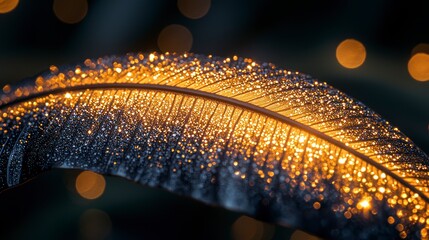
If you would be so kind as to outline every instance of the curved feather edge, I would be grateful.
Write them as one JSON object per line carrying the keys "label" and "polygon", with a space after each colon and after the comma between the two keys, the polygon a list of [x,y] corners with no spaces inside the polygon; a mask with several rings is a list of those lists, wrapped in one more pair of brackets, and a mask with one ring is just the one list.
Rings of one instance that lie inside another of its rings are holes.
{"label": "curved feather edge", "polygon": [[54,167],[87,169],[106,174],[121,176],[146,185],[159,187],[209,203],[219,205],[270,221],[302,229],[328,238],[368,238],[377,236],[423,238],[427,237],[428,201],[428,157],[397,129],[358,101],[307,75],[275,68],[272,64],[258,64],[250,59],[209,57],[191,54],[177,55],[150,53],[86,60],[83,65],[60,69],[52,65],[51,71],[8,88],[0,98],[2,131],[0,157],[0,190],[14,186],[35,176],[40,172]]}

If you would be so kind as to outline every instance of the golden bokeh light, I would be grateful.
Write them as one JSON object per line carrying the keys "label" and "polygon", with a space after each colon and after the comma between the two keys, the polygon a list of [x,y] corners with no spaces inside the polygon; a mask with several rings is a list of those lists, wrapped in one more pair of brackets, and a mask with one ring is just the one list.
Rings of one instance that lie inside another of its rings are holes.
{"label": "golden bokeh light", "polygon": [[2,89],[4,93],[9,93],[11,90],[11,88],[9,84],[5,85]]}
{"label": "golden bokeh light", "polygon": [[272,238],[274,234],[274,228],[273,226],[254,219],[246,216],[242,216],[233,223],[232,228],[232,235],[233,239],[238,240],[267,240]]}
{"label": "golden bokeh light", "polygon": [[105,185],[106,185],[104,177],[102,175],[89,171],[82,171],[84,172],[80,173],[76,179],[76,185],[75,183],[76,190],[79,194],[81,196],[86,199],[95,199],[101,196],[103,193],[105,189]]}
{"label": "golden bokeh light", "polygon": [[366,198],[362,200],[358,203],[357,208],[358,209],[369,209],[371,207],[370,200]]}
{"label": "golden bokeh light", "polygon": [[290,240],[319,240],[321,239],[317,237],[307,233],[300,230],[295,230],[292,235],[291,234]]}
{"label": "golden bokeh light", "polygon": [[343,41],[337,46],[336,53],[336,57],[338,61],[343,67],[351,69],[357,68],[361,66],[364,62],[366,58],[366,50],[364,45],[360,42],[354,39],[347,39]]}
{"label": "golden bokeh light", "polygon": [[408,71],[412,78],[418,81],[428,81],[429,79],[429,54],[423,53],[418,53],[414,55],[413,55],[408,62]]}
{"label": "golden bokeh light", "polygon": [[2,14],[10,12],[16,8],[19,2],[19,0],[0,0],[0,14]]}
{"label": "golden bokeh light", "polygon": [[210,8],[211,2],[211,0],[178,0],[177,4],[178,8],[183,15],[191,19],[197,19],[201,18],[207,14]]}
{"label": "golden bokeh light", "polygon": [[53,10],[57,18],[63,22],[69,24],[74,24],[79,22],[83,20],[85,17],[87,13],[88,9],[88,4],[87,0],[54,0],[53,6]]}
{"label": "golden bokeh light", "polygon": [[176,24],[172,24],[164,28],[159,35],[158,40],[158,45],[160,50],[164,52],[174,52],[181,53],[189,51],[191,50],[193,40],[192,33],[185,27],[181,25]]}

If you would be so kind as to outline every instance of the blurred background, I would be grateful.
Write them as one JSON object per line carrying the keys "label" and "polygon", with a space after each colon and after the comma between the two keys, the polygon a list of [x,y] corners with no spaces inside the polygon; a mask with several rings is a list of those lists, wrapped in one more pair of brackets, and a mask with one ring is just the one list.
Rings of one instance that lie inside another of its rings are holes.
{"label": "blurred background", "polygon": [[[326,82],[360,100],[398,127],[428,154],[429,151],[429,2],[413,0],[404,1],[394,0],[364,1],[339,0],[327,1],[293,0],[275,1],[263,0],[45,0],[0,0],[0,87],[36,75],[53,65],[76,64],[87,58],[95,58],[110,55],[122,55],[128,52],[184,51],[228,57],[235,55],[251,58],[258,62],[272,62],[278,67],[301,71]],[[161,239],[165,238],[208,239],[316,239],[300,231],[271,225],[222,209],[208,206],[160,190],[139,186],[118,178],[106,177],[87,172],[55,170],[25,185],[5,192],[0,197],[0,239]]]}

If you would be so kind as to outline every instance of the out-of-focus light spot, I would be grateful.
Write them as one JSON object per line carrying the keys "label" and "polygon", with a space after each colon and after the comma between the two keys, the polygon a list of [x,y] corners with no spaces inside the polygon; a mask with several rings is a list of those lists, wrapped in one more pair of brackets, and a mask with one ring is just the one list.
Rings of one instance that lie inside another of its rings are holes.
{"label": "out-of-focus light spot", "polygon": [[115,70],[117,73],[121,73],[122,71],[122,69],[118,67],[119,68],[115,68]]}
{"label": "out-of-focus light spot", "polygon": [[65,96],[65,98],[69,99],[73,97],[72,96],[70,93],[66,93]]}
{"label": "out-of-focus light spot", "polygon": [[408,62],[408,70],[412,78],[418,81],[428,81],[429,79],[429,54],[422,53],[418,53],[414,55],[413,55]]}
{"label": "out-of-focus light spot", "polygon": [[0,0],[0,14],[2,14],[10,12],[16,8],[19,2],[19,0]]}
{"label": "out-of-focus light spot", "polygon": [[343,41],[337,46],[336,53],[336,57],[338,61],[343,67],[353,69],[353,68],[357,68],[363,64],[366,58],[366,50],[364,45],[360,42],[354,39],[347,39]]}
{"label": "out-of-focus light spot", "polygon": [[428,235],[428,233],[427,229],[423,228],[420,232],[422,237],[427,237]]}
{"label": "out-of-focus light spot", "polygon": [[52,74],[57,74],[59,71],[58,67],[54,65],[51,65],[50,68],[49,68]]}
{"label": "out-of-focus light spot", "polygon": [[389,224],[394,224],[395,223],[395,219],[391,216],[389,216],[387,220]]}
{"label": "out-of-focus light spot", "polygon": [[367,209],[371,207],[371,205],[369,199],[366,199],[366,198],[362,200],[358,203],[357,208],[360,209]]}
{"label": "out-of-focus light spot", "polygon": [[300,230],[295,230],[293,234],[291,235],[290,240],[319,240],[321,239],[317,237],[304,232]]}
{"label": "out-of-focus light spot", "polygon": [[159,35],[158,39],[158,43],[159,49],[163,52],[174,52],[181,53],[186,52],[190,50],[192,46],[193,38],[191,32],[185,27],[181,25],[176,24],[172,24],[164,28]]}
{"label": "out-of-focus light spot", "polygon": [[343,212],[345,213],[343,214],[346,219],[350,219],[352,217],[352,213],[349,211],[345,211],[347,212]]}
{"label": "out-of-focus light spot", "polygon": [[8,84],[4,86],[2,90],[3,90],[4,93],[9,93],[11,90],[11,88],[9,84]]}
{"label": "out-of-focus light spot", "polygon": [[267,224],[246,216],[242,216],[233,223],[232,228],[232,233],[233,239],[238,240],[267,240],[272,238],[275,230],[274,226]]}
{"label": "out-of-focus light spot", "polygon": [[21,89],[19,88],[15,90],[14,95],[17,97],[21,97],[23,93]]}
{"label": "out-of-focus light spot", "polygon": [[80,218],[80,230],[83,239],[106,239],[109,235],[111,231],[111,221],[107,213],[103,211],[96,209],[89,209],[82,214]]}
{"label": "out-of-focus light spot", "polygon": [[321,204],[319,202],[315,202],[313,205],[314,209],[318,210],[319,208],[320,210]]}
{"label": "out-of-focus light spot", "polygon": [[149,61],[152,62],[155,60],[155,55],[153,53],[149,55]]}
{"label": "out-of-focus light spot", "polygon": [[87,13],[88,9],[88,4],[87,0],[54,0],[53,6],[53,10],[57,18],[63,22],[69,24],[74,24],[79,22],[84,19]]}
{"label": "out-of-focus light spot", "polygon": [[94,172],[86,171],[81,172],[76,179],[76,181],[75,186],[77,191],[83,198],[90,199],[95,199],[101,196],[103,193],[105,189],[105,180],[103,176]]}
{"label": "out-of-focus light spot", "polygon": [[201,18],[207,14],[210,8],[211,2],[210,0],[178,0],[177,4],[180,11],[183,15],[191,19],[197,19]]}

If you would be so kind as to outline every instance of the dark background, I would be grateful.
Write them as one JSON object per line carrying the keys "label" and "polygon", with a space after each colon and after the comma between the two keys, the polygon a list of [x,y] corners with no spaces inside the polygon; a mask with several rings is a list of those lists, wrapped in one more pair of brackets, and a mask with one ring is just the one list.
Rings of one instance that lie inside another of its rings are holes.
{"label": "dark background", "polygon": [[[161,31],[170,24],[180,24],[188,28],[193,36],[192,52],[226,57],[236,55],[251,58],[259,62],[272,62],[278,67],[298,70],[319,78],[360,100],[397,126],[426,152],[429,152],[429,82],[419,82],[412,79],[407,70],[407,63],[415,46],[421,43],[429,43],[429,1],[396,1],[392,0],[366,1],[350,1],[344,0],[328,1],[292,0],[277,1],[257,0],[213,0],[208,15],[196,20],[187,18],[181,14],[177,7],[177,1],[143,0],[90,0],[86,17],[79,23],[67,24],[59,20],[53,13],[53,0],[21,0],[17,8],[11,12],[0,15],[0,84],[12,83],[45,70],[52,64],[58,65],[78,63],[86,59],[130,52],[144,52],[159,51],[157,40]],[[232,224],[242,215],[217,208],[210,207],[163,191],[150,189],[133,184],[121,179],[107,177],[107,187],[103,197],[92,201],[82,199],[73,191],[73,182],[78,172],[57,170],[46,174],[30,183],[3,193],[0,198],[0,238],[43,239],[70,239],[83,238],[82,215],[87,209],[99,209],[107,215],[111,226],[107,239],[148,239],[185,237],[189,239],[224,239],[232,236]],[[342,40],[355,37],[365,45],[367,53],[366,61],[360,68],[349,70],[339,65],[335,56],[335,48]],[[274,234],[275,239],[287,239],[294,230],[276,227]]]}

